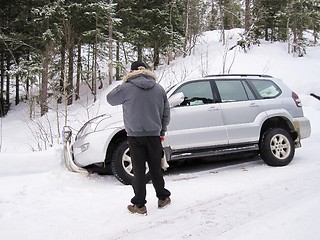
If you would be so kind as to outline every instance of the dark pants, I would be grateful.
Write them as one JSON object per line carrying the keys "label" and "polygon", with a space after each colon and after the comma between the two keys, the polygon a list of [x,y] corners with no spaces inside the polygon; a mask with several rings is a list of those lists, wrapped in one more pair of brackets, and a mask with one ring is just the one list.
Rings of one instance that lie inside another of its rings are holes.
{"label": "dark pants", "polygon": [[139,207],[145,205],[146,201],[146,180],[145,176],[146,162],[148,163],[149,169],[151,176],[153,185],[155,189],[158,199],[164,199],[170,196],[170,191],[164,188],[165,184],[163,177],[163,173],[161,168],[162,148],[161,141],[159,136],[150,136],[146,137],[128,137],[128,140],[133,169],[134,176],[132,184],[135,196],[131,200],[131,202]]}

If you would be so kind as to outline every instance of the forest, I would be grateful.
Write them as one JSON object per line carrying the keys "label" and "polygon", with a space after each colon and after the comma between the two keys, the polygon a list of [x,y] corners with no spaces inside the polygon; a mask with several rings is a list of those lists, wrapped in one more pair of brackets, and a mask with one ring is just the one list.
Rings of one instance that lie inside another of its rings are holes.
{"label": "forest", "polygon": [[[156,69],[159,65],[168,64],[177,57],[185,57],[191,54],[198,38],[204,31],[217,30],[221,31],[221,44],[225,44],[225,30],[236,28],[245,29],[237,43],[245,52],[262,39],[272,42],[280,41],[288,43],[288,53],[296,57],[303,57],[306,53],[306,46],[319,45],[320,19],[320,0],[163,0],[28,0],[0,0],[0,117],[4,117],[12,105],[26,100],[33,108],[39,108],[40,117],[49,111],[49,99],[68,106],[81,98],[80,89],[81,84],[87,86],[95,99],[97,90],[117,79],[121,79],[126,72],[126,67],[129,62],[136,60],[145,61],[152,69]],[[302,34],[307,31],[313,35],[313,41],[305,39]]]}

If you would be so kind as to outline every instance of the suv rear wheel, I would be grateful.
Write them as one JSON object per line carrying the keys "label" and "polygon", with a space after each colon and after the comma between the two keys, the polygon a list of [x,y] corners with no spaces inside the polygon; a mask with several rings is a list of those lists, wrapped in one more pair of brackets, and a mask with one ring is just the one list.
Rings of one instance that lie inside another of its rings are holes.
{"label": "suv rear wheel", "polygon": [[[133,177],[134,176],[131,158],[128,144],[127,140],[124,140],[119,143],[114,152],[113,157],[111,163],[111,168],[114,175],[118,180],[124,184],[129,185],[133,184],[132,183]],[[147,163],[146,164],[146,182],[149,182],[151,179],[151,177]]]}
{"label": "suv rear wheel", "polygon": [[294,142],[290,134],[285,130],[281,128],[272,128],[267,131],[263,134],[262,139],[260,145],[260,153],[262,158],[268,165],[273,166],[284,166],[289,164],[292,160],[294,156],[295,151]]}

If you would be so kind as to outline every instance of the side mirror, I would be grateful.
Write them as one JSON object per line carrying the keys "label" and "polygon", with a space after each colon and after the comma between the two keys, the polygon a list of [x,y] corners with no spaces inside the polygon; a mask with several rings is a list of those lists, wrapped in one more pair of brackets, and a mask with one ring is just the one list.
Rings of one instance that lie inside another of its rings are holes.
{"label": "side mirror", "polygon": [[184,101],[184,94],[182,92],[178,92],[180,93],[177,93],[173,95],[168,99],[170,107],[174,107],[180,104]]}

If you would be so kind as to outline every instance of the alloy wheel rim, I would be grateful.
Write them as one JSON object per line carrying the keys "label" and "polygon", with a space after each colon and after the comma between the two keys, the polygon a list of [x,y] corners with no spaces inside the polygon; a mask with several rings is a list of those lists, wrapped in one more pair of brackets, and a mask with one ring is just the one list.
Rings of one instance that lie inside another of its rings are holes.
{"label": "alloy wheel rim", "polygon": [[270,142],[270,148],[273,155],[278,159],[283,160],[287,158],[290,154],[291,150],[291,146],[289,141],[287,137],[281,134],[276,134],[278,135],[273,136]]}
{"label": "alloy wheel rim", "polygon": [[[131,158],[129,148],[128,149],[127,148],[123,154],[122,159],[122,166],[126,173],[130,175],[132,177],[134,176],[133,169],[132,161]],[[146,165],[146,169],[145,173],[147,174],[149,172],[149,168],[147,162]]]}

